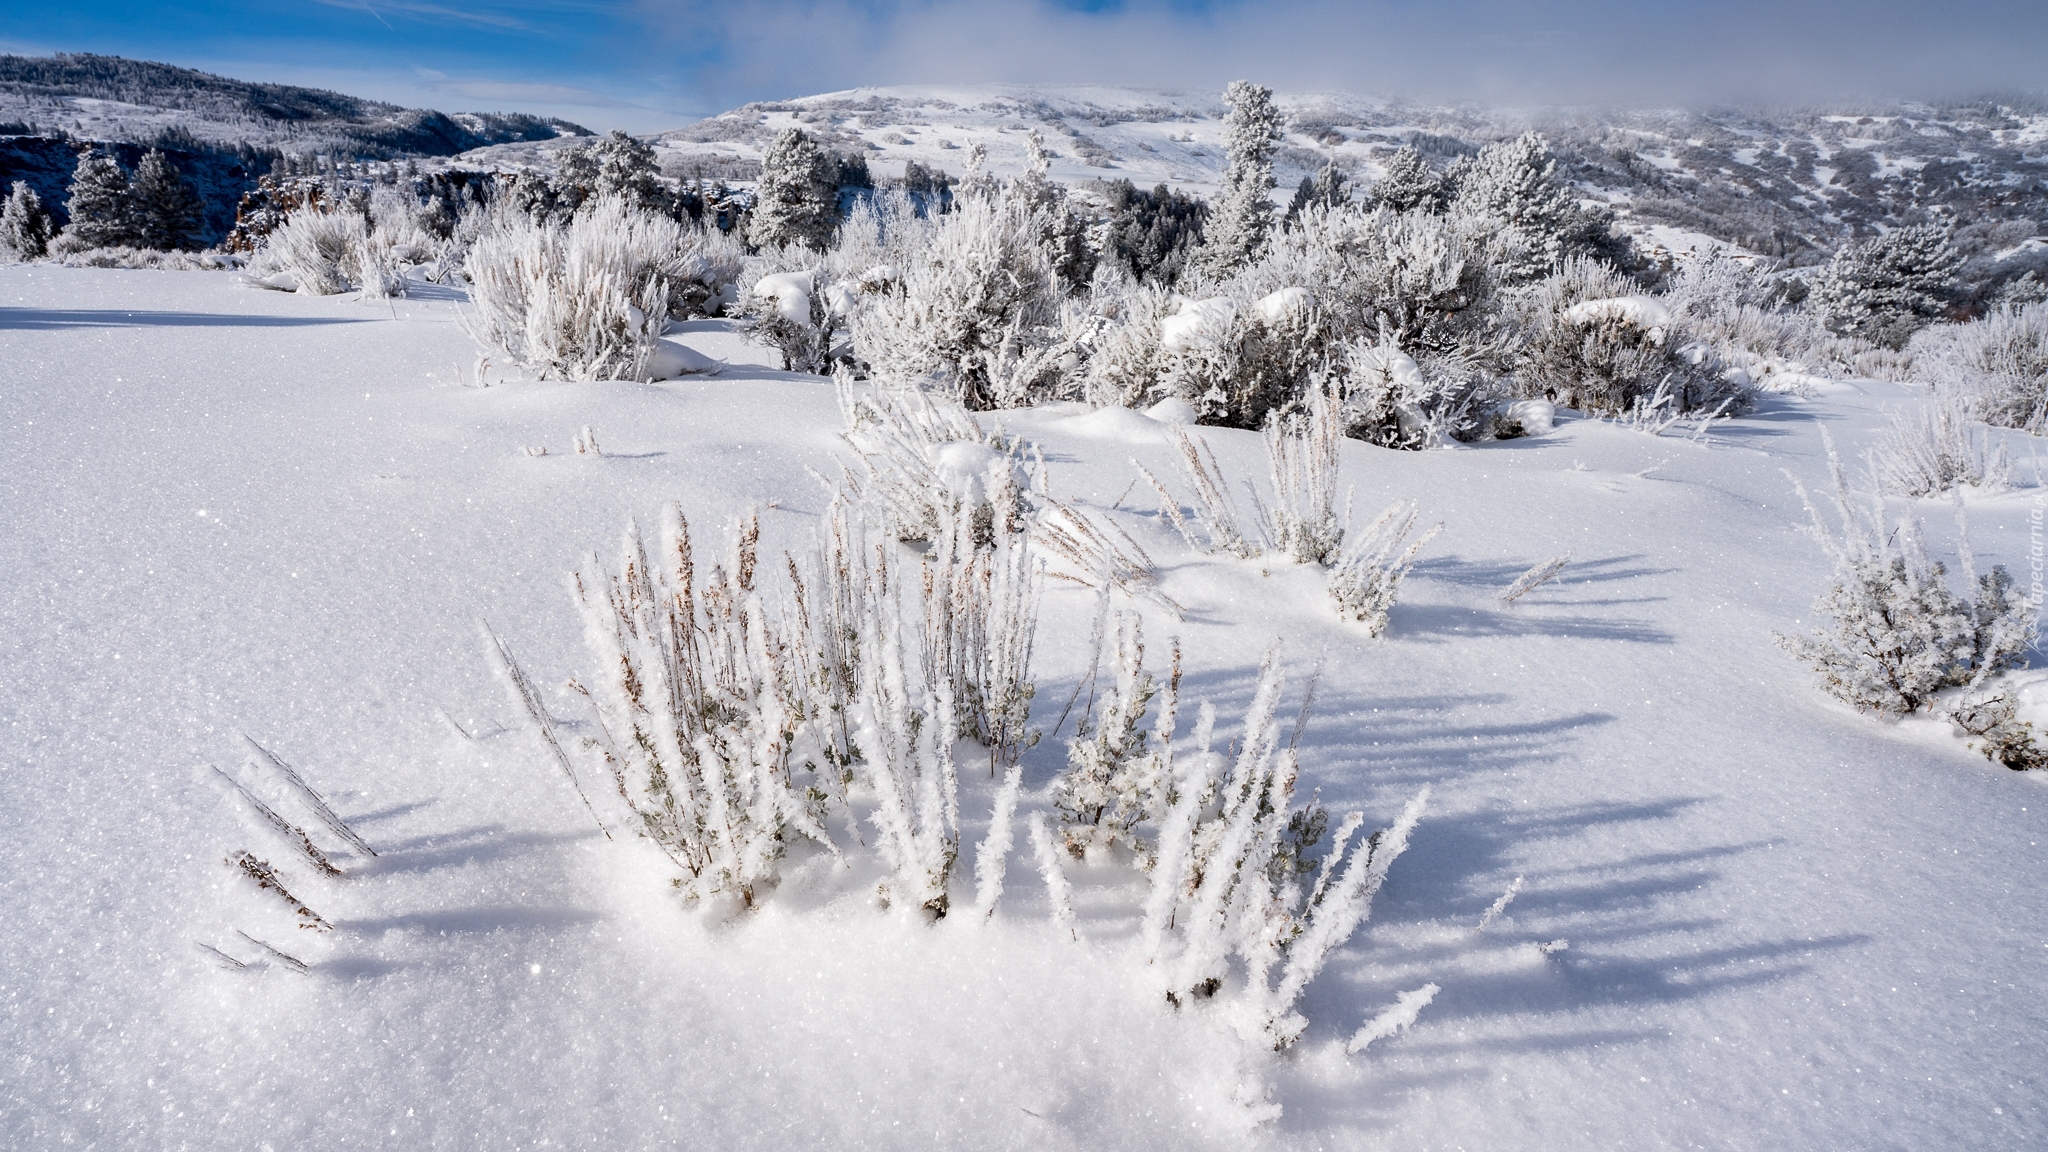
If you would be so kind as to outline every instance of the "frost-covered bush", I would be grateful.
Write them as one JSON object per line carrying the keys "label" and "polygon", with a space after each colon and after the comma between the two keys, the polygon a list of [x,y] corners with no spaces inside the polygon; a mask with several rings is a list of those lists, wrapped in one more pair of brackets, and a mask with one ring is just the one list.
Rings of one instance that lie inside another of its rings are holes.
{"label": "frost-covered bush", "polygon": [[1829,445],[1831,500],[1841,529],[1831,529],[1811,499],[1801,490],[1816,537],[1833,563],[1833,584],[1815,606],[1828,622],[1805,637],[1776,636],[1785,650],[1814,666],[1826,691],[1857,707],[1889,715],[1904,715],[1925,706],[1945,689],[1981,684],[1988,676],[2022,665],[2037,628],[2036,611],[2002,566],[1977,574],[1966,535],[1959,536],[1964,594],[1950,590],[1945,566],[1927,555],[1916,518],[1906,514],[1888,531],[1881,495],[1859,507],[1849,493],[1840,460]]}
{"label": "frost-covered bush", "polygon": [[806,683],[796,653],[756,590],[758,524],[743,520],[729,561],[700,576],[686,520],[673,505],[666,514],[658,552],[650,555],[636,527],[629,528],[618,567],[608,570],[593,557],[575,581],[596,674],[583,688],[598,716],[602,760],[642,832],[682,871],[677,884],[691,898],[729,895],[752,908],[777,878],[777,865],[793,837],[802,836],[836,852],[824,822],[824,791],[800,787],[795,772],[826,761],[817,736],[803,725]]}
{"label": "frost-covered bush", "polygon": [[1175,430],[1181,474],[1197,500],[1192,524],[1166,486],[1141,465],[1138,470],[1159,496],[1161,513],[1191,547],[1214,555],[1323,566],[1329,570],[1329,590],[1342,617],[1366,623],[1372,636],[1381,636],[1401,579],[1423,546],[1441,529],[1433,528],[1410,541],[1417,514],[1411,506],[1393,505],[1359,535],[1351,533],[1349,506],[1340,514],[1335,505],[1343,413],[1338,395],[1319,391],[1305,413],[1276,416],[1264,432],[1269,471],[1266,497],[1252,490],[1253,516],[1248,530],[1228,493],[1228,485],[1214,457],[1182,431]]}
{"label": "frost-covered bush", "polygon": [[2004,446],[1984,427],[1974,427],[1963,407],[1952,395],[1937,392],[1933,402],[1915,410],[1894,412],[1889,425],[1870,453],[1872,468],[1884,491],[1909,498],[1939,495],[1965,487],[1998,492],[2010,487],[2010,469]]}
{"label": "frost-covered bush", "polygon": [[1974,323],[1931,326],[1916,334],[1909,346],[1917,375],[1960,403],[1972,417],[2000,427],[2015,428],[2039,434],[2048,420],[2048,304],[2033,304],[2018,308],[2000,308]]}
{"label": "frost-covered bush", "polygon": [[[1024,363],[1049,342],[1065,289],[1039,239],[1042,229],[1034,213],[1009,197],[967,196],[934,226],[923,256],[901,270],[901,278],[857,309],[851,327],[855,355],[881,378],[899,380],[929,379],[969,408],[977,410],[1030,404],[1046,375],[1043,359]],[[1022,366],[1036,367],[1038,372],[1019,372]]]}
{"label": "frost-covered bush", "polygon": [[1625,415],[1643,405],[1666,397],[1674,414],[1708,411],[1745,399],[1746,380],[1728,375],[1709,347],[1691,340],[1689,328],[1658,298],[1630,293],[1631,283],[1609,267],[1581,258],[1567,259],[1562,270],[1533,289],[1521,303],[1528,330],[1516,375],[1522,395],[1543,397],[1590,414]]}
{"label": "frost-covered bush", "polygon": [[[1178,643],[1174,643],[1168,682],[1162,690],[1144,664],[1145,649],[1141,622],[1135,614],[1118,613],[1113,624],[1112,682],[1083,714],[1068,748],[1067,769],[1054,781],[1053,800],[1066,849],[1076,857],[1102,853],[1119,844],[1142,857],[1150,848],[1137,834],[1140,824],[1163,816],[1167,805],[1162,774],[1176,723],[1180,674]],[[1156,696],[1160,702],[1156,722],[1149,730],[1144,722]],[[1100,651],[1090,677],[1099,670]]]}
{"label": "frost-covered bush", "polygon": [[1435,447],[1454,439],[1469,439],[1479,429],[1486,401],[1496,398],[1493,380],[1481,370],[1454,355],[1440,355],[1423,365],[1397,347],[1356,338],[1342,349],[1327,378],[1339,397],[1345,435],[1385,447],[1415,449]]}
{"label": "frost-covered bush", "polygon": [[1328,590],[1341,618],[1365,624],[1369,635],[1376,638],[1385,634],[1401,582],[1424,546],[1442,530],[1439,524],[1412,536],[1419,514],[1414,504],[1390,506],[1332,558]]}
{"label": "frost-covered bush", "polygon": [[1686,263],[1667,279],[1662,299],[1673,315],[1685,324],[1691,339],[1707,344],[1724,365],[1741,369],[1759,389],[1779,387],[1778,379],[1796,381],[1806,375],[1855,370],[1854,357],[1873,348],[1867,342],[1830,333],[1812,312],[1785,304],[1784,281],[1748,264],[1718,254]]}
{"label": "frost-covered bush", "polygon": [[1228,1022],[1248,1041],[1277,1050],[1291,1046],[1309,1023],[1295,1007],[1303,991],[1364,920],[1393,860],[1401,854],[1427,800],[1427,790],[1411,801],[1391,827],[1354,841],[1365,820],[1362,812],[1346,813],[1331,833],[1328,813],[1315,801],[1299,805],[1295,795],[1300,769],[1294,746],[1283,741],[1277,712],[1283,682],[1277,659],[1267,654],[1229,766],[1210,748],[1214,713],[1205,707],[1188,749],[1176,745],[1171,720],[1161,717],[1154,817],[1158,829],[1141,932],[1142,946],[1168,1000],[1178,1008],[1231,991],[1218,1005]]}
{"label": "frost-covered bush", "polygon": [[1867,241],[1841,247],[1814,285],[1806,304],[1831,330],[1895,349],[1904,347],[1910,335],[1941,317],[1956,297],[1957,272],[1965,261],[1939,226],[1928,224],[1898,228]]}
{"label": "frost-covered bush", "polygon": [[798,247],[774,252],[749,263],[749,274],[756,277],[739,299],[740,329],[753,339],[777,350],[782,356],[783,370],[823,374],[831,371],[834,339],[845,323],[845,288],[829,283],[814,254]]}
{"label": "frost-covered bush", "polygon": [[345,208],[333,212],[310,206],[293,212],[269,234],[266,246],[272,260],[293,277],[300,293],[329,295],[347,291],[355,286],[359,259],[369,242],[369,231],[363,215]]}
{"label": "frost-covered bush", "polygon": [[539,221],[521,211],[496,211],[467,256],[473,314],[465,320],[474,339],[546,379],[639,379],[670,314],[677,284],[687,277],[689,252],[684,227],[670,218],[633,209],[617,199],[604,198],[580,211],[567,225]]}

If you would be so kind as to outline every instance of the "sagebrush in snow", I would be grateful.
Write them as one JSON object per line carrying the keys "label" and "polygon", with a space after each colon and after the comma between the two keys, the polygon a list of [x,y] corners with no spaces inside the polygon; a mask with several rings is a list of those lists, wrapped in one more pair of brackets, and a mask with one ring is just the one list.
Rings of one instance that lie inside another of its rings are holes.
{"label": "sagebrush in snow", "polygon": [[1997,492],[2011,486],[2010,468],[2003,443],[1984,427],[1974,427],[1953,395],[1937,392],[1933,402],[1915,410],[1894,412],[1888,427],[1870,453],[1871,467],[1885,491],[1904,497],[1921,497],[1945,494],[1964,487]]}
{"label": "sagebrush in snow", "polygon": [[[1148,848],[1136,831],[1141,823],[1163,818],[1166,780],[1161,775],[1171,756],[1171,741],[1176,722],[1181,671],[1178,641],[1172,644],[1170,671],[1163,689],[1145,668],[1142,624],[1135,615],[1118,613],[1114,625],[1113,681],[1100,697],[1085,706],[1074,738],[1068,744],[1067,769],[1054,781],[1053,798],[1066,850],[1078,857],[1121,845],[1142,855]],[[1149,727],[1144,723],[1156,697],[1159,701],[1157,721]]]}
{"label": "sagebrush in snow", "polygon": [[368,230],[363,216],[350,210],[327,211],[313,206],[292,213],[267,237],[267,250],[275,261],[294,278],[301,293],[327,295],[349,291],[354,282],[352,273],[358,253],[368,243]]}
{"label": "sagebrush in snow", "polygon": [[593,557],[574,582],[597,672],[583,688],[597,717],[603,761],[643,832],[683,871],[679,883],[692,898],[729,893],[750,908],[777,877],[777,865],[792,837],[804,836],[831,850],[833,843],[823,824],[823,793],[805,791],[793,773],[817,752],[805,743],[803,687],[787,640],[756,589],[758,527],[750,518],[739,526],[730,560],[700,577],[687,523],[673,504],[666,513],[659,551],[650,555],[636,527],[629,528],[619,565],[608,570]]}
{"label": "sagebrush in snow", "polygon": [[2016,771],[2048,769],[2048,748],[2041,743],[2030,722],[2020,720],[2010,698],[2003,692],[1961,701],[1944,712],[1959,733],[1974,739],[1973,747],[1979,749],[1989,760]]}
{"label": "sagebrush in snow", "polygon": [[1523,396],[1539,396],[1592,415],[1625,416],[1642,410],[1668,407],[1673,416],[1720,409],[1744,402],[1747,382],[1729,374],[1707,346],[1691,340],[1683,322],[1656,298],[1630,293],[1631,283],[1607,267],[1576,257],[1531,292],[1525,302],[1530,334],[1521,352],[1517,372]]}
{"label": "sagebrush in snow", "polygon": [[1949,588],[1945,565],[1928,557],[1916,517],[1902,516],[1893,530],[1887,528],[1882,497],[1874,494],[1866,507],[1852,500],[1839,458],[1829,445],[1831,498],[1841,529],[1831,530],[1812,501],[1801,489],[1815,536],[1833,563],[1833,584],[1814,607],[1829,621],[1806,637],[1776,636],[1781,646],[1814,667],[1827,691],[1853,706],[1893,716],[1920,710],[1945,689],[1981,684],[1989,676],[2022,665],[2037,628],[2036,610],[2002,565],[1977,575],[1966,533],[1959,533],[1965,592],[1960,597]]}
{"label": "sagebrush in snow", "polygon": [[1963,408],[1970,418],[2038,434],[2048,425],[2048,303],[1997,309],[1976,322],[1933,326],[1916,333],[1909,347],[1916,374]]}
{"label": "sagebrush in snow", "polygon": [[1365,624],[1371,637],[1384,635],[1401,582],[1423,547],[1442,530],[1439,524],[1411,538],[1419,514],[1413,503],[1405,506],[1394,504],[1354,537],[1330,565],[1328,591],[1342,618]]}

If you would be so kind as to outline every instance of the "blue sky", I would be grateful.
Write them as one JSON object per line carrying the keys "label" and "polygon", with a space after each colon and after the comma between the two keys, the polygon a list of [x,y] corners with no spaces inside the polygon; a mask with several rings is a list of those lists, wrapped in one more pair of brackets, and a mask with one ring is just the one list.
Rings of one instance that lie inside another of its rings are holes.
{"label": "blue sky", "polygon": [[246,79],[302,83],[441,110],[518,110],[562,115],[597,128],[664,129],[742,102],[872,84],[1001,81],[1096,82],[1207,89],[1242,75],[1288,90],[1334,89],[1496,103],[1826,99],[1860,96],[1931,96],[2048,87],[2048,2],[1936,4],[1711,0],[1659,4],[1605,0],[1457,0],[1350,3],[1314,0],[741,0],[717,4],[663,0],[35,0],[0,0],[0,49],[17,52],[88,51],[167,61]]}

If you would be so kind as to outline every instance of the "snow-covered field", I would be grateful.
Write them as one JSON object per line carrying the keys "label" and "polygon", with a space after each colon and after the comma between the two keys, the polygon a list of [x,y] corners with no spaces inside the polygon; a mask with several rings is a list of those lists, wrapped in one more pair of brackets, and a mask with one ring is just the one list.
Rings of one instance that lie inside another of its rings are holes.
{"label": "snow-covered field", "polygon": [[[1249,1049],[1204,1006],[1170,1010],[1139,970],[1127,870],[1077,871],[1080,942],[1055,929],[1022,848],[992,922],[888,913],[817,865],[741,924],[709,925],[683,908],[643,846],[600,835],[487,672],[476,621],[488,617],[565,714],[586,659],[563,574],[674,498],[709,545],[745,506],[760,505],[770,556],[812,533],[843,446],[831,383],[778,372],[714,321],[681,338],[733,363],[721,377],[669,384],[478,383],[454,298],[366,302],[254,292],[221,275],[0,267],[0,987],[0,1143],[19,1148],[793,1148],[2042,1148],[2048,1128],[2048,789],[1976,756],[1935,723],[1882,724],[1833,702],[1770,636],[1803,628],[1828,572],[1787,476],[1820,481],[1819,426],[1853,449],[1918,389],[1863,381],[1771,400],[1701,444],[1571,420],[1546,436],[1422,454],[1343,444],[1361,514],[1407,498],[1445,527],[1405,585],[1384,641],[1339,623],[1310,574],[1195,555],[1159,522],[1131,461],[1171,476],[1165,428],[1138,414],[1059,408],[1004,414],[1003,427],[1043,446],[1055,492],[1112,515],[1151,552],[1185,620],[1146,606],[1147,636],[1183,640],[1189,697],[1241,712],[1261,652],[1281,643],[1294,704],[1312,666],[1324,668],[1303,747],[1304,783],[1383,826],[1425,784],[1432,803],[1366,925],[1307,994],[1308,1034],[1286,1057]],[[244,733],[298,766],[380,853],[344,881],[300,884],[334,932],[299,932],[221,859],[248,838],[201,772],[245,759]],[[1093,594],[1054,587],[1043,614],[1038,721],[1048,729],[1082,668]],[[1978,552],[2036,580],[2041,487],[1971,503]],[[1346,1056],[1360,1023],[1426,981],[1442,988],[1410,1031]],[[1564,577],[1506,608],[1495,595],[1531,564],[1569,549]],[[228,972],[201,945],[264,962],[241,929],[311,963]],[[1206,433],[1234,476],[1262,467],[1256,435]],[[1033,790],[1063,762],[1062,739],[1027,754]],[[961,798],[969,840],[989,810],[985,780]],[[1519,875],[1521,893],[1482,934],[1479,919]],[[1937,543],[1951,539],[1946,507],[1921,508]],[[605,455],[571,450],[588,425]]]}

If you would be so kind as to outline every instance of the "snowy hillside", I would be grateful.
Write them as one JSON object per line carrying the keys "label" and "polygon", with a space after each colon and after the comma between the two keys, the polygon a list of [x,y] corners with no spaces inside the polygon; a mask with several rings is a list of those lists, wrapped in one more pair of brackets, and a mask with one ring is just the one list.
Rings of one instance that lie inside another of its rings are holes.
{"label": "snowy hillside", "polygon": [[[395,301],[261,293],[220,274],[0,266],[0,623],[0,985],[0,1142],[12,1147],[1379,1148],[2031,1149],[2048,1144],[2048,776],[1997,768],[1931,720],[1884,723],[1832,701],[1771,634],[1806,630],[1830,572],[1792,486],[1823,487],[1822,427],[1851,455],[1926,390],[1876,381],[1811,381],[1693,439],[1564,416],[1553,432],[1414,453],[1341,442],[1341,478],[1364,514],[1405,499],[1442,528],[1403,585],[1384,639],[1337,619],[1312,571],[1197,553],[1167,524],[1134,465],[1177,476],[1169,426],[1129,409],[1053,405],[999,413],[1002,429],[1043,453],[1051,492],[1128,533],[1155,561],[1161,598],[1125,598],[1163,672],[1169,636],[1185,651],[1184,722],[1213,701],[1219,750],[1239,733],[1262,655],[1278,644],[1288,726],[1321,668],[1299,744],[1302,789],[1383,829],[1426,787],[1429,802],[1365,924],[1305,992],[1306,1034],[1280,1055],[1229,1027],[1229,993],[1170,1007],[1140,946],[1143,881],[1128,866],[1072,862],[1073,930],[1061,925],[1021,829],[994,917],[946,916],[876,907],[874,872],[793,850],[775,900],[729,922],[685,904],[669,863],[619,822],[616,797],[594,787],[587,810],[485,661],[481,618],[510,643],[564,734],[588,733],[589,703],[565,684],[593,675],[566,574],[679,501],[708,569],[739,514],[760,509],[765,581],[825,523],[826,486],[851,459],[831,381],[778,371],[725,320],[687,321],[674,338],[728,363],[719,375],[658,384],[531,382],[477,360],[458,290],[415,282]],[[791,117],[952,172],[970,141],[1014,168],[1024,127],[1064,124],[1054,175],[1213,180],[1214,109],[1191,97],[1085,118],[1112,97],[1069,91],[1059,109],[860,92],[723,117],[663,146],[744,154]],[[1095,593],[1057,580],[1046,593],[1020,813],[1044,813],[1067,749],[1060,708],[1085,675]],[[324,879],[219,789],[208,765],[254,780],[248,736],[301,771],[375,857],[315,826],[347,876]],[[1978,559],[2038,580],[2039,442],[2005,435],[2022,488],[1967,503]],[[315,932],[224,859],[246,846],[332,927]],[[1406,121],[1389,112],[1385,130],[1335,123],[1315,147],[1366,164]],[[1230,478],[1263,475],[1257,432],[1199,429]],[[972,763],[960,777],[962,843],[981,842],[996,788]],[[1569,551],[1561,576],[1507,605],[1500,594],[1532,565]],[[1954,559],[1949,505],[1921,502],[1935,553]],[[1382,1013],[1427,984],[1439,989],[1402,1032]],[[868,860],[876,830],[833,827],[850,860]],[[2048,682],[2026,672],[2025,704],[2048,720]],[[1369,1019],[1389,1033],[1346,1052]]]}
{"label": "snowy hillside", "polygon": [[[1717,241],[1802,265],[1824,259],[1844,234],[1930,212],[1984,233],[1986,251],[2006,249],[2037,233],[2048,212],[2048,107],[1991,103],[1828,110],[1724,111],[1439,107],[1337,93],[1286,93],[1276,98],[1288,116],[1288,135],[1275,160],[1282,195],[1327,163],[1367,184],[1395,148],[1410,141],[1442,163],[1533,127],[1546,133],[1583,197],[1610,205],[1645,242],[1676,251]],[[864,154],[877,177],[896,177],[910,161],[959,176],[971,143],[985,146],[991,170],[1007,177],[1023,170],[1026,132],[1044,132],[1054,153],[1052,175],[1059,180],[1126,179],[1143,189],[1162,183],[1212,196],[1224,167],[1221,95],[1093,86],[873,87],[745,106],[658,137],[668,173],[728,177],[757,169],[764,147],[785,126],[800,125],[833,149]],[[512,145],[493,154],[531,153],[531,146]]]}

